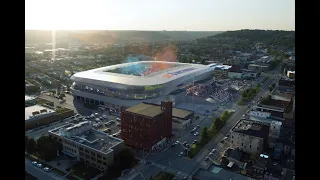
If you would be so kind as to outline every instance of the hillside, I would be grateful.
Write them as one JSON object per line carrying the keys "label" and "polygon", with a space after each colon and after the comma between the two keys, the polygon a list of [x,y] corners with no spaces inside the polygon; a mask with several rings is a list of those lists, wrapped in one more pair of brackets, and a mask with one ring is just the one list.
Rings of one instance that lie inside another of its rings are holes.
{"label": "hillside", "polygon": [[[186,41],[204,37],[209,36],[215,35],[222,32],[218,31],[56,31],[55,36],[55,40],[57,44],[62,43],[74,43],[97,44],[115,43],[134,42],[158,42],[167,40],[180,41]],[[25,38],[26,44],[48,43],[52,43],[52,31],[30,30],[25,30]]]}
{"label": "hillside", "polygon": [[204,38],[199,39],[208,41],[209,40],[216,41],[217,39],[224,38],[235,38],[244,40],[250,42],[261,42],[268,46],[277,46],[285,48],[293,48],[295,45],[295,31],[281,31],[277,30],[273,31],[269,30],[240,30],[236,31],[229,31],[225,32],[212,36],[211,36]]}

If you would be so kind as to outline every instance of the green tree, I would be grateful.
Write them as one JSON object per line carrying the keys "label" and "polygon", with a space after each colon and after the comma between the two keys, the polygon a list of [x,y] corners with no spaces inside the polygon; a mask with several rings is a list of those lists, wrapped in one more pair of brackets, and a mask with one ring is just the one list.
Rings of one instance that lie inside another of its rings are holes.
{"label": "green tree", "polygon": [[33,139],[29,139],[27,143],[26,151],[29,153],[34,153],[35,151],[36,153],[37,145],[36,141],[32,138]]}
{"label": "green tree", "polygon": [[224,123],[222,119],[218,117],[217,117],[214,122],[214,126],[215,126],[217,130],[219,130],[223,127]]}
{"label": "green tree", "polygon": [[224,111],[221,116],[221,118],[224,122],[225,121],[229,118],[229,114],[231,114],[227,111]]}
{"label": "green tree", "polygon": [[206,139],[210,138],[209,137],[208,128],[206,127],[202,130],[201,134],[201,138]]}
{"label": "green tree", "polygon": [[47,136],[41,136],[37,141],[37,145],[39,153],[44,160],[49,161],[50,161],[57,157],[57,151],[59,151],[59,153],[62,149],[62,145],[56,141],[51,138]]}

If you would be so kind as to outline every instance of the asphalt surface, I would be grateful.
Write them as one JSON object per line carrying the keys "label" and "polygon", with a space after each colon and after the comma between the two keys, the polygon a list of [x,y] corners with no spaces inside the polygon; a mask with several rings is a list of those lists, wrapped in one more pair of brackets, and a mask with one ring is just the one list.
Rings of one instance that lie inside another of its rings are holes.
{"label": "asphalt surface", "polygon": [[44,171],[42,168],[39,168],[31,164],[31,161],[25,158],[25,169],[27,172],[40,180],[64,180],[65,178],[61,177],[63,176],[58,175],[51,171],[49,172]]}
{"label": "asphalt surface", "polygon": [[[190,159],[183,157],[179,157],[179,153],[183,150],[183,146],[179,144],[172,148],[168,148],[160,152],[149,153],[145,159],[153,163],[151,164],[158,167],[161,169],[171,173],[176,174],[176,178],[181,178],[189,176],[196,172],[196,171],[204,161],[205,157],[210,153],[212,149],[222,149],[220,141],[225,137],[241,118],[245,114],[249,111],[254,104],[250,104],[250,108],[247,105],[243,106],[236,105],[236,103],[226,103],[225,107],[220,107],[222,111],[216,111],[213,115],[203,118],[198,124],[202,127],[196,130],[200,133],[203,128],[212,124],[215,117],[218,117],[223,110],[230,110],[232,109],[236,111],[229,119],[224,127],[220,130],[219,134],[214,137],[194,158]],[[259,82],[261,85],[261,91],[254,97],[252,101],[257,102],[261,97],[266,96],[269,92],[269,86],[274,83],[276,83],[280,76],[275,76],[272,74],[278,70],[274,70],[266,74],[269,78],[263,83],[262,82],[264,78],[260,78],[260,80],[252,84],[252,87],[255,87]],[[182,144],[186,140],[190,145],[194,139],[198,140],[199,136],[197,137],[190,133],[186,132],[179,140]],[[189,130],[193,128],[197,124],[193,124]],[[149,171],[147,169],[145,172]]]}

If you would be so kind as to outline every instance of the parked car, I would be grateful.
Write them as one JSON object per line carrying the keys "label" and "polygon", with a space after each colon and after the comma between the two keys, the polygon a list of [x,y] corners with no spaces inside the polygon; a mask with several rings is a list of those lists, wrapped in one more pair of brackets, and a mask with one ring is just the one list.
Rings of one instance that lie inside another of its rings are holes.
{"label": "parked car", "polygon": [[195,140],[194,139],[193,144],[196,144],[197,142],[197,140]]}
{"label": "parked car", "polygon": [[200,128],[200,125],[197,125],[197,128]]}
{"label": "parked car", "polygon": [[179,157],[180,157],[184,155],[184,152],[180,152]]}
{"label": "parked car", "polygon": [[194,135],[194,136],[198,136],[199,134],[199,132],[195,132]]}
{"label": "parked car", "polygon": [[36,165],[35,166],[39,163],[35,161],[34,161],[33,160],[32,165]]}
{"label": "parked car", "polygon": [[39,164],[36,165],[37,167],[42,168],[43,166],[43,165],[39,163]]}
{"label": "parked car", "polygon": [[44,170],[44,171],[48,172],[52,169],[48,167],[43,168]]}

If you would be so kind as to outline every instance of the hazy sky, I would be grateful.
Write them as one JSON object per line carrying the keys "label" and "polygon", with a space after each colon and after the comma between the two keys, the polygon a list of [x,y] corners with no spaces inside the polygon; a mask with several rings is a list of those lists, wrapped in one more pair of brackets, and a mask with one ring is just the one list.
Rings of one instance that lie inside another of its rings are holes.
{"label": "hazy sky", "polygon": [[178,30],[201,31],[219,31],[245,29],[267,29],[290,30],[295,30],[295,0],[25,0],[26,4],[25,29],[49,29],[66,30],[70,29],[75,30],[92,30],[97,29],[120,30]]}

